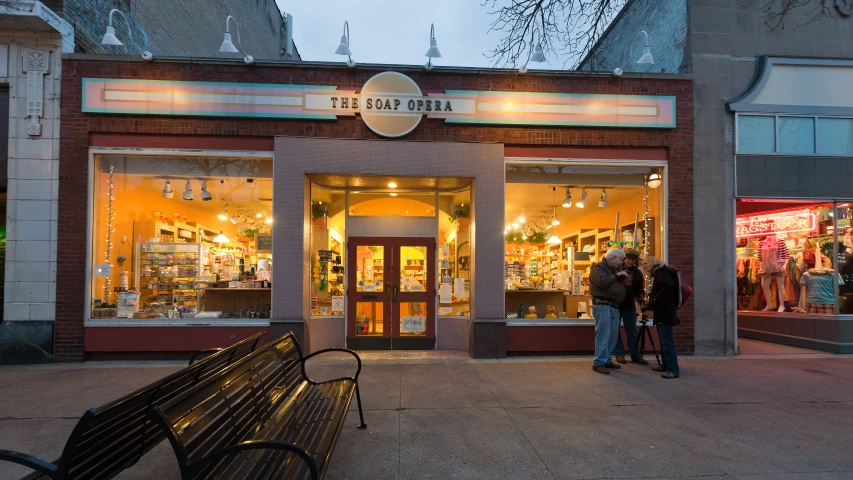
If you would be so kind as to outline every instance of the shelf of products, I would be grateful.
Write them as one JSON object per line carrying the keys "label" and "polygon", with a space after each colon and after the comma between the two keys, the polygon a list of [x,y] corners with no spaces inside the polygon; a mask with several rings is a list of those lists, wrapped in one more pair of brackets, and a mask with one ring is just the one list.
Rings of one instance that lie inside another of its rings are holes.
{"label": "shelf of products", "polygon": [[139,291],[139,308],[144,316],[157,316],[164,314],[174,317],[180,314],[193,314],[198,312],[202,303],[202,291],[199,279],[201,264],[201,245],[197,243],[167,242],[138,242],[135,260],[135,284]]}

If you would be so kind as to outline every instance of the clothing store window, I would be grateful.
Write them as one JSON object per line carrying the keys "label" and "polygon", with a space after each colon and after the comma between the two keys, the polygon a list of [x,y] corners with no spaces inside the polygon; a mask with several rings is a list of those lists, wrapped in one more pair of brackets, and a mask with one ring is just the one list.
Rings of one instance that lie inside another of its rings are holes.
{"label": "clothing store window", "polygon": [[737,248],[737,283],[738,311],[774,312],[780,315],[795,313],[828,315],[836,313],[839,284],[845,293],[844,280],[837,272],[838,259],[835,236],[836,224],[839,214],[849,217],[849,210],[836,208],[833,203],[761,201],[738,200],[736,228]]}
{"label": "clothing store window", "polygon": [[851,228],[851,218],[853,218],[853,210],[850,203],[837,203],[835,217],[838,232],[837,239],[837,249],[836,260],[838,267],[838,280],[839,314],[853,314],[853,228]]}

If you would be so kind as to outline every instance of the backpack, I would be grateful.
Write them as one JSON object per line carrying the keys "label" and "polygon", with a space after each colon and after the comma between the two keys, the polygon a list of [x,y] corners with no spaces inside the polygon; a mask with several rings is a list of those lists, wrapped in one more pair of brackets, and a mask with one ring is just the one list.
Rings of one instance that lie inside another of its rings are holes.
{"label": "backpack", "polygon": [[676,309],[682,308],[687,302],[693,294],[693,288],[687,284],[682,282],[681,277],[679,271],[673,269],[674,274],[677,285],[676,292],[675,305]]}

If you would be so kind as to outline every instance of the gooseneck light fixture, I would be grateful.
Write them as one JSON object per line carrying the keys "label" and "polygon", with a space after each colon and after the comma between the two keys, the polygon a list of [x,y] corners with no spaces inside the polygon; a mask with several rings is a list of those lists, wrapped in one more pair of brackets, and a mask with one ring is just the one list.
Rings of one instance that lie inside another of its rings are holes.
{"label": "gooseneck light fixture", "polygon": [[[242,47],[242,45],[238,22],[236,18],[230,15],[226,19],[226,27],[223,41],[220,47],[219,51],[223,53],[242,53],[244,56],[243,60],[245,64],[250,65],[254,64],[255,62],[254,58],[250,55],[246,54]],[[230,20],[234,21],[237,34],[239,48],[233,44],[230,32]]]}
{"label": "gooseneck light fixture", "polygon": [[633,38],[629,52],[629,56],[622,68],[618,67],[613,70],[613,76],[620,76],[624,73],[624,69],[632,59],[633,53],[633,48],[636,41],[640,35],[644,35],[645,41],[642,55],[636,63],[639,64],[653,64],[655,63],[649,47],[649,34],[645,31],[641,31]]}
{"label": "gooseneck light fixture", "polygon": [[109,14],[109,23],[103,36],[101,42],[102,45],[115,46],[120,46],[125,45],[117,38],[113,23],[113,15],[116,13],[120,14],[124,19],[128,28],[128,37],[135,48],[141,52],[142,59],[146,61],[153,61],[154,57],[152,53],[139,47],[133,40],[130,23],[126,15],[118,9],[112,9]]}
{"label": "gooseneck light fixture", "polygon": [[531,37],[531,50],[528,58],[524,65],[518,69],[518,74],[523,74],[527,73],[527,66],[530,61],[541,63],[546,61],[543,48],[541,44],[541,41],[533,47],[533,34]]}
{"label": "gooseneck light fixture", "polygon": [[562,207],[567,208],[571,207],[572,205],[572,200],[571,193],[569,188],[566,188],[566,196],[563,201],[562,203]]}
{"label": "gooseneck light fixture", "polygon": [[346,55],[348,58],[346,64],[349,68],[354,68],[357,64],[351,59],[350,40],[350,33],[348,25],[348,21],[345,21],[343,34],[341,38],[340,43],[338,47],[335,52],[335,54],[340,55]]}
{"label": "gooseneck light fixture", "polygon": [[428,50],[425,55],[429,58],[427,63],[424,67],[426,71],[433,71],[433,66],[431,62],[431,58],[441,58],[441,55],[437,45],[434,33],[434,24],[431,24],[430,39],[430,46]]}
{"label": "gooseneck light fixture", "polygon": [[170,181],[167,178],[164,188],[162,192],[163,197],[166,199],[171,199],[174,197],[174,193],[172,189]]}

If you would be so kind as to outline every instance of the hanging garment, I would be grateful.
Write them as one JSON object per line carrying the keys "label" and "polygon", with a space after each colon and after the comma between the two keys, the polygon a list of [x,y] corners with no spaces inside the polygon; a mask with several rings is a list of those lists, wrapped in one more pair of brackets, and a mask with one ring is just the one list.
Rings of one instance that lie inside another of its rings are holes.
{"label": "hanging garment", "polygon": [[768,236],[765,240],[760,243],[758,258],[760,267],[759,275],[772,274],[782,272],[789,257],[789,253],[786,244],[778,240],[772,236]]}

